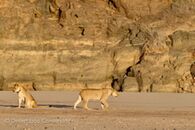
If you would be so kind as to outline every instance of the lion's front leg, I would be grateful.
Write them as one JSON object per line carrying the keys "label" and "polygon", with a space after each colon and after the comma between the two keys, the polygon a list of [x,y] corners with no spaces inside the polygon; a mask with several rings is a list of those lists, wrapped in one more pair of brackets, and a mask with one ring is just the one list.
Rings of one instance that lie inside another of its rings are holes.
{"label": "lion's front leg", "polygon": [[23,98],[19,98],[19,103],[18,108],[21,108],[23,102],[25,105],[25,99]]}
{"label": "lion's front leg", "polygon": [[106,100],[101,100],[101,105],[103,110],[108,110],[109,105],[108,104]]}

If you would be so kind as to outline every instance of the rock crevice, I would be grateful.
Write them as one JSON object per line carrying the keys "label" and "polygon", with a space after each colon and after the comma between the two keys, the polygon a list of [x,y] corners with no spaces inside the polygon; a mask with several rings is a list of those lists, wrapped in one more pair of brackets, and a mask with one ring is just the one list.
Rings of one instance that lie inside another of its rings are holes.
{"label": "rock crevice", "polygon": [[10,85],[14,82],[29,82],[34,84],[37,90],[80,89],[93,84],[97,84],[109,81],[118,90],[135,92],[139,91],[158,92],[195,92],[192,74],[190,67],[195,61],[195,6],[194,0],[165,0],[161,1],[151,0],[71,0],[0,0],[0,90],[8,90]]}

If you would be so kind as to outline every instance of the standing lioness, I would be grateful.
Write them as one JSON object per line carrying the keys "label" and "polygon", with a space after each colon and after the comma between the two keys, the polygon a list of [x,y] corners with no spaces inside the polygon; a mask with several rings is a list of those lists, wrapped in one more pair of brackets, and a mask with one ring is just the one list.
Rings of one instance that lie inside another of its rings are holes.
{"label": "standing lioness", "polygon": [[13,92],[18,93],[19,99],[19,106],[17,107],[21,108],[22,103],[24,103],[26,109],[27,108],[33,108],[37,107],[37,104],[35,100],[31,94],[23,87],[16,83],[14,86]]}
{"label": "standing lioness", "polygon": [[110,95],[114,96],[114,97],[118,96],[118,95],[117,91],[111,88],[105,88],[101,89],[85,89],[81,90],[81,91],[79,95],[78,100],[75,102],[74,107],[75,111],[77,106],[82,100],[83,102],[83,107],[88,110],[92,110],[87,106],[89,100],[100,100],[102,109],[107,109],[108,107],[108,105],[107,100]]}

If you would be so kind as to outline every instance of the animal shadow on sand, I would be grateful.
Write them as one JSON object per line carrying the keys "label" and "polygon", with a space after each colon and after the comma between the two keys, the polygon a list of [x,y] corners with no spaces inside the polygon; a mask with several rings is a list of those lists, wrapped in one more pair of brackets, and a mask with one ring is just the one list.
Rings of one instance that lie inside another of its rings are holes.
{"label": "animal shadow on sand", "polygon": [[[73,106],[72,105],[60,104],[38,104],[38,108],[73,108]],[[7,108],[16,108],[19,106],[17,105],[0,105],[0,108],[6,107]],[[22,106],[23,108],[25,107],[23,106]]]}
{"label": "animal shadow on sand", "polygon": [[60,104],[47,104],[45,105],[39,105],[42,106],[47,106],[51,108],[72,108],[73,106],[72,105]]}

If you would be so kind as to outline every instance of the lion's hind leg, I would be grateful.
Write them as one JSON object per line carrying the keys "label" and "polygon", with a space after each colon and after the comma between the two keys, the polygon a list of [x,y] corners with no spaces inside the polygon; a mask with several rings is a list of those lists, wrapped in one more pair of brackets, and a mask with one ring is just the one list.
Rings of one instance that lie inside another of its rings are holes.
{"label": "lion's hind leg", "polygon": [[88,101],[90,100],[83,100],[83,108],[87,110],[91,110],[89,111],[95,110],[93,109],[88,107]]}
{"label": "lion's hind leg", "polygon": [[30,103],[32,103],[31,107],[32,105],[32,108],[37,108],[37,104],[35,100],[34,100]]}
{"label": "lion's hind leg", "polygon": [[76,109],[77,105],[82,101],[82,99],[80,95],[79,96],[77,100],[74,105],[74,108],[76,111],[77,107]]}

